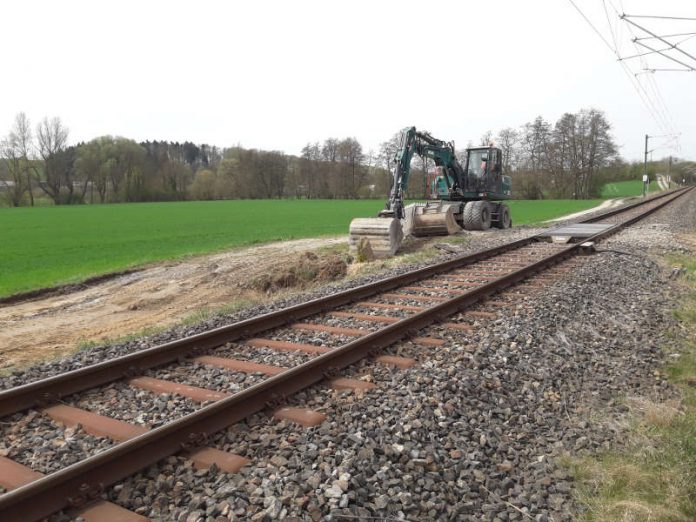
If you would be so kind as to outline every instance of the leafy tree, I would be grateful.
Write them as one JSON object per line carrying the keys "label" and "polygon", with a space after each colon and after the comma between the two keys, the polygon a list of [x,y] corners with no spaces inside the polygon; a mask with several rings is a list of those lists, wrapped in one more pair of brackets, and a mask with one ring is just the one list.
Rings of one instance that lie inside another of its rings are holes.
{"label": "leafy tree", "polygon": [[193,181],[189,188],[190,195],[197,200],[209,200],[216,199],[217,193],[216,191],[217,177],[216,173],[208,169],[201,169],[195,175]]}

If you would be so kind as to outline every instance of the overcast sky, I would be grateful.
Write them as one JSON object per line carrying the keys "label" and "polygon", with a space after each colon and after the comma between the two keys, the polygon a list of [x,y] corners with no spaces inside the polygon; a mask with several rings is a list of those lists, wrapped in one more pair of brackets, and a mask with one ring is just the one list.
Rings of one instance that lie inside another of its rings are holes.
{"label": "overcast sky", "polygon": [[[696,73],[661,72],[637,77],[652,99],[649,111],[614,55],[567,0],[409,1],[189,1],[47,2],[4,0],[0,44],[3,65],[0,80],[0,136],[7,132],[17,111],[25,111],[34,123],[45,116],[60,116],[69,129],[72,143],[110,133],[139,140],[156,139],[273,149],[296,155],[306,142],[355,136],[367,152],[405,126],[415,125],[462,147],[470,140],[476,142],[485,131],[516,127],[540,115],[553,122],[564,112],[592,106],[606,112],[624,157],[641,159],[644,135],[680,131],[681,152],[664,148],[654,153],[696,159]],[[610,22],[622,57],[636,53],[627,24],[619,20],[612,7],[630,14],[696,16],[696,1],[607,0],[608,22],[601,0],[574,0],[614,48]],[[696,31],[696,23],[633,19],[660,34]],[[681,67],[658,56],[648,57],[647,67]],[[695,38],[683,43],[684,49],[696,56]],[[637,60],[625,61],[635,73],[645,66]]]}

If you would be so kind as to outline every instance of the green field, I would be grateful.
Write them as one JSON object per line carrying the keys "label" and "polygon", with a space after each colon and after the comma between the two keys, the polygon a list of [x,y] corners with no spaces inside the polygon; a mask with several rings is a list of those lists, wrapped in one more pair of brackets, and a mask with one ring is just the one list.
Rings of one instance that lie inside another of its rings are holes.
{"label": "green field", "polygon": [[[623,181],[608,183],[603,186],[601,192],[601,196],[604,198],[614,198],[623,197],[642,196],[643,184],[641,180],[631,180],[627,181]],[[649,192],[655,192],[660,190],[657,182],[653,180],[649,185]]]}
{"label": "green field", "polygon": [[[385,204],[381,200],[235,200],[229,201],[189,202],[7,208],[0,208],[0,296],[84,279],[90,276],[116,271],[150,262],[256,243],[314,236],[346,234],[351,220],[355,217],[375,215]],[[510,201],[514,225],[533,223],[592,207],[598,200],[580,201],[547,200],[543,201]]]}

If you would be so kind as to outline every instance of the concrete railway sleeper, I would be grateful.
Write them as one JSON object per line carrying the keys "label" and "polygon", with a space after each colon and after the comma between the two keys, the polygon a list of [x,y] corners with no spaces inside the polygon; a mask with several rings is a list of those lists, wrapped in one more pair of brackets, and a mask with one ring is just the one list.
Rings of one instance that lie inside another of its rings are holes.
{"label": "concrete railway sleeper", "polygon": [[[466,333],[483,321],[495,319],[500,309],[511,303],[509,296],[491,297],[563,262],[583,250],[582,242],[546,242],[542,236],[533,236],[469,256],[459,258],[221,328],[209,332],[26,385],[0,392],[0,414],[4,416],[38,407],[44,415],[65,426],[81,425],[85,432],[117,442],[113,447],[45,476],[8,458],[0,457],[0,486],[10,491],[0,496],[0,520],[37,520],[67,508],[89,520],[145,520],[140,516],[101,499],[106,487],[166,457],[183,452],[199,470],[214,466],[233,473],[246,464],[246,458],[207,446],[211,435],[257,412],[272,408],[276,417],[310,427],[324,421],[323,413],[281,406],[285,398],[322,380],[335,389],[367,391],[375,386],[367,381],[340,377],[341,370],[369,356],[379,363],[407,369],[417,363],[413,358],[379,354],[381,350],[404,340],[434,349],[446,342],[437,336],[438,327]],[[174,394],[198,403],[193,412],[156,427],[120,420],[70,404],[73,394],[121,380],[125,386],[149,392]],[[150,370],[180,361],[258,376],[254,384],[235,392],[175,382],[148,374]],[[582,240],[597,241],[644,217],[686,193],[680,189],[586,221],[599,224],[609,222],[601,231]],[[297,364],[271,364],[234,358],[214,351],[230,341],[254,349],[300,354],[307,359]],[[433,325],[430,336],[422,330]],[[63,397],[69,402],[56,404]],[[489,309],[479,309],[483,302]]]}

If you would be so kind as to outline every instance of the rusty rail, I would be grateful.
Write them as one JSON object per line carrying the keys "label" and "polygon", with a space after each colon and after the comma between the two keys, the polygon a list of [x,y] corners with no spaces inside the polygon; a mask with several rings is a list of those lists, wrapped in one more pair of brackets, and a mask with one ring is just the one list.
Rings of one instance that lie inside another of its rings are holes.
{"label": "rusty rail", "polygon": [[[254,335],[349,303],[445,272],[484,260],[529,244],[537,239],[533,235],[510,243],[426,267],[310,301],[171,342],[133,353],[0,392],[0,418],[35,406],[53,403],[65,396],[124,378],[135,376],[149,369],[170,363],[182,357]],[[593,222],[668,196],[679,191],[673,191],[581,222]]]}

